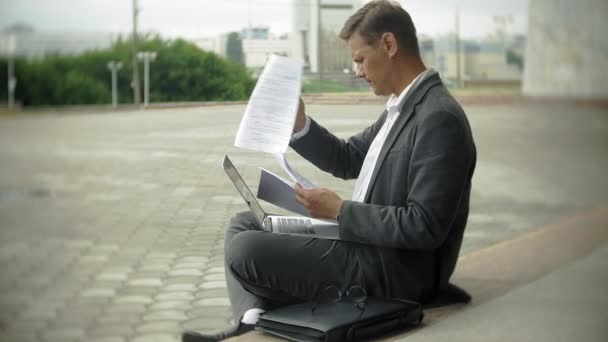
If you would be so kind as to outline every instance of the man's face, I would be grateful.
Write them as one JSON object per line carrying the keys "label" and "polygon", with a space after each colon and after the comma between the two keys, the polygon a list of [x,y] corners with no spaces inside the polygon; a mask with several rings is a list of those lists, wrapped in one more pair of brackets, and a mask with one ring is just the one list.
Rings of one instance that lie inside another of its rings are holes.
{"label": "man's face", "polygon": [[379,42],[374,46],[368,45],[359,33],[354,33],[348,41],[348,44],[351,50],[353,62],[356,64],[356,76],[359,78],[364,78],[370,85],[373,91],[377,95],[390,95],[392,91],[388,83],[390,70],[389,64],[390,60],[387,52]]}

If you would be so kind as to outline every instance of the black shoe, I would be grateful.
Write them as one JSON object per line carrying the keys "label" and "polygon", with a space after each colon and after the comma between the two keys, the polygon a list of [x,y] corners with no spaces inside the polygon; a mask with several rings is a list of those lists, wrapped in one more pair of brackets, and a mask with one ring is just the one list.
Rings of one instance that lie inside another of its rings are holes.
{"label": "black shoe", "polygon": [[254,329],[254,325],[239,323],[238,325],[216,334],[201,334],[196,332],[188,331],[182,333],[182,342],[214,342],[219,341],[244,334]]}

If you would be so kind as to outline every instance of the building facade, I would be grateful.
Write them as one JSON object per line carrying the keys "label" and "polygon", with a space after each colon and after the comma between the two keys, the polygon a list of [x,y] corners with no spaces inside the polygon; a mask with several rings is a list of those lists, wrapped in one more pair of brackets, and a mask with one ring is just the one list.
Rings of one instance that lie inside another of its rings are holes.
{"label": "building facade", "polygon": [[193,40],[193,43],[198,47],[203,50],[214,53],[222,57],[226,58],[227,56],[228,35],[226,32],[215,37],[207,37]]}
{"label": "building facade", "polygon": [[454,34],[436,38],[423,38],[419,40],[421,55],[426,65],[437,70],[444,79],[456,82],[459,77],[458,73],[460,69],[460,82],[483,82],[516,83],[521,81],[523,72],[521,63],[517,63],[517,59],[508,59],[510,54],[521,53],[513,41],[505,41],[501,39],[465,40],[460,41],[460,50],[456,46],[456,40]]}
{"label": "building facade", "polygon": [[[244,64],[247,68],[255,70],[263,68],[270,55],[275,54],[284,56],[293,57],[293,43],[289,37],[277,37],[271,34],[267,27],[250,27],[243,29],[240,33],[240,42],[242,46]],[[229,34],[221,34],[215,37],[198,39],[193,41],[197,46],[203,50],[213,52],[222,57],[227,58],[228,56],[227,52],[228,38]]]}
{"label": "building facade", "polygon": [[246,67],[252,69],[260,69],[264,67],[270,55],[274,54],[291,57],[293,56],[292,48],[293,46],[291,39],[269,39],[242,39],[244,58]]}

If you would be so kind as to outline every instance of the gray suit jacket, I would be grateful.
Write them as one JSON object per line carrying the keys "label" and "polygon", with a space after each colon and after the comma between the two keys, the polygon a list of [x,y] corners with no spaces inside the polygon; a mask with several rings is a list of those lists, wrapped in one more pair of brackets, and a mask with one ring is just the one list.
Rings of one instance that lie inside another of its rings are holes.
{"label": "gray suit jacket", "polygon": [[[340,234],[342,239],[389,249],[400,249],[410,281],[419,281],[418,291],[435,292],[446,285],[455,267],[468,215],[471,181],[476,162],[476,150],[468,121],[462,109],[441,82],[440,77],[436,74],[426,78],[409,94],[393,127],[380,153],[363,203],[345,201],[340,211]],[[368,149],[387,117],[386,110],[376,122],[347,141],[338,138],[312,120],[308,134],[290,144],[298,153],[321,169],[343,179],[352,179],[358,176]]]}

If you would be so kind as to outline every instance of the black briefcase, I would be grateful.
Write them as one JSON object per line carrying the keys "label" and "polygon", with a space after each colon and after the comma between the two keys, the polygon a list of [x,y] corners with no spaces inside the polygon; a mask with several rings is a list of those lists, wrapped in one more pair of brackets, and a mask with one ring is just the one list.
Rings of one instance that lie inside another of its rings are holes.
{"label": "black briefcase", "polygon": [[367,297],[364,304],[343,301],[321,304],[310,302],[288,306],[266,312],[260,315],[260,318],[255,329],[294,341],[353,341],[373,338],[397,329],[419,324],[423,318],[423,312],[419,303],[404,300]]}

